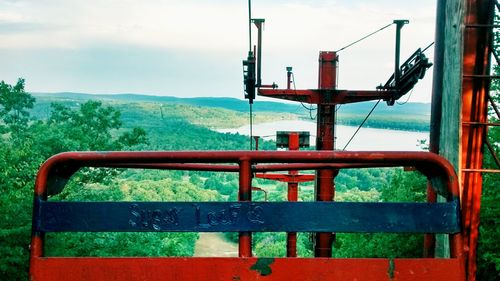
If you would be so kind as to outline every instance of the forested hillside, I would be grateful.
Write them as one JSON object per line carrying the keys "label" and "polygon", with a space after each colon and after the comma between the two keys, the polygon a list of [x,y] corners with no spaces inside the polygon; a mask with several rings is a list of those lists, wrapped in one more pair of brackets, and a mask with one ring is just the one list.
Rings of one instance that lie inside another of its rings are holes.
{"label": "forested hillside", "polygon": [[[78,93],[54,93],[50,94],[36,93],[34,95],[38,101],[33,111],[33,115],[41,118],[50,112],[50,102],[59,102],[73,106],[89,100],[99,100],[104,103],[119,107],[123,114],[125,122],[130,116],[130,121],[144,120],[143,124],[155,123],[156,118],[182,118],[192,123],[212,128],[233,128],[248,124],[248,105],[247,101],[230,98],[184,98],[127,94],[103,95],[94,95]],[[377,107],[371,117],[363,126],[367,127],[413,131],[429,131],[430,105],[423,103],[408,103],[401,105],[388,106],[381,102]],[[254,119],[256,123],[286,119],[315,119],[314,110],[310,112],[308,109],[315,109],[315,106],[264,101],[257,101],[253,104]],[[337,122],[341,125],[357,126],[361,123],[373,106],[374,102],[365,102],[340,106],[337,111],[338,115]],[[144,114],[145,110],[149,114]],[[220,118],[225,116],[229,118]]]}
{"label": "forested hillside", "polygon": [[[24,91],[24,80],[20,80],[14,85],[0,82],[0,203],[0,242],[0,280],[26,280],[30,238],[33,185],[38,166],[50,156],[63,151],[114,150],[229,150],[248,149],[248,136],[218,133],[210,129],[246,124],[247,112],[178,102],[114,99],[92,100],[86,94],[83,98],[43,96],[34,97]],[[238,175],[230,173],[172,171],[88,169],[76,173],[63,192],[49,200],[76,201],[204,201],[237,200]],[[192,256],[198,233],[71,233],[67,234],[48,234],[47,239],[47,255],[64,256]],[[425,201],[426,179],[415,172],[405,172],[401,169],[378,169],[342,170],[336,178],[337,201]],[[412,257],[421,255],[422,235],[337,234],[334,257]],[[495,178],[486,178],[485,183],[486,197],[484,213],[485,227],[481,259],[489,266],[498,266],[497,254],[485,249],[498,239],[498,233],[489,229],[497,227],[495,220]],[[257,256],[285,256],[285,234],[258,233],[254,237],[254,250]],[[285,200],[285,185],[254,178],[253,185],[267,190],[269,202]],[[312,244],[309,233],[300,233],[298,240],[299,256],[312,256]],[[305,116],[267,111],[259,113],[260,122]],[[301,184],[300,200],[313,201],[313,184]],[[264,150],[275,150],[274,142],[264,141],[259,147]],[[254,200],[265,200],[263,193],[254,191]],[[228,241],[234,240],[234,234],[226,234]]]}

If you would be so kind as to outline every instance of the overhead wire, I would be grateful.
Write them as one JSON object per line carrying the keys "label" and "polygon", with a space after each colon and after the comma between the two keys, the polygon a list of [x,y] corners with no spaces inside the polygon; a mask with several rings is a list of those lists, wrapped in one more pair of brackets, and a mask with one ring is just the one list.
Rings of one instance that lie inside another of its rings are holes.
{"label": "overhead wire", "polygon": [[[376,34],[393,25],[395,23],[391,23],[382,27],[375,31],[370,33],[351,43],[335,51],[337,53],[350,47]],[[343,149],[344,151],[367,120],[380,102],[382,100],[378,100],[377,102],[362,122],[346,144]],[[251,44],[251,0],[248,0],[249,10],[249,51],[252,51]],[[250,140],[251,144],[249,145],[252,151],[252,106],[250,103]],[[305,109],[309,111],[310,118],[313,120],[317,117],[317,113],[315,117],[312,117],[312,111],[318,109],[311,106],[307,108],[301,101],[300,103]],[[292,73],[293,84],[295,93],[296,93],[296,87],[294,74]],[[422,51],[423,52],[435,43],[433,42]],[[342,106],[340,105],[334,109],[337,111]]]}
{"label": "overhead wire", "polygon": [[354,138],[364,124],[368,119],[372,113],[378,105],[380,103],[381,99],[379,99],[375,105],[372,108],[360,125],[358,127],[354,133],[346,144],[342,150],[344,151]]}
{"label": "overhead wire", "polygon": [[366,35],[359,39],[339,49],[335,51],[337,53],[352,46],[353,45],[362,41],[385,29],[389,27],[395,23],[391,23],[387,25],[382,27],[375,31],[367,35]]}
{"label": "overhead wire", "polygon": [[[408,96],[408,99],[407,97],[406,101],[399,103],[401,102],[396,101],[397,104],[399,105],[403,105],[407,103],[410,99],[413,93],[414,89],[414,87]],[[427,50],[432,46],[433,46],[435,42],[432,42],[422,50],[421,49],[421,53],[423,53]]]}
{"label": "overhead wire", "polygon": [[[364,124],[368,119],[371,115],[380,102],[381,100],[379,99],[376,104],[375,104],[362,122],[351,137],[342,150],[345,150],[357,134]],[[391,23],[387,25],[386,25],[375,31],[343,47],[336,51],[337,53],[355,44],[360,42],[373,35],[389,27],[395,23]],[[402,103],[397,103],[401,105],[402,105],[407,103],[409,100],[413,92],[413,90],[412,90],[409,95],[406,101]],[[432,42],[426,47],[422,50],[422,54],[424,52],[431,47],[434,43],[435,42]],[[340,107],[340,106],[335,109],[337,111]]]}
{"label": "overhead wire", "polygon": [[422,53],[426,51],[428,49],[433,45],[434,45],[435,42],[433,42],[431,43],[421,51]]}
{"label": "overhead wire", "polygon": [[403,105],[407,103],[410,99],[413,93],[414,89],[412,89],[408,96],[409,97],[405,100],[407,101],[401,102],[396,101],[397,104],[399,105]]}
{"label": "overhead wire", "polygon": [[[360,42],[393,25],[395,23],[390,23],[369,34],[368,34],[357,40],[335,51],[337,53],[350,47]],[[381,100],[379,100],[372,109],[367,116],[360,125],[354,134],[351,138],[346,145],[343,150],[347,147],[352,140],[371,114],[380,101]],[[317,118],[317,113],[315,117],[312,117],[312,112],[313,110],[317,110],[317,108],[313,108],[312,106],[308,107],[301,102],[300,103],[305,109],[309,111],[310,118],[313,120]],[[296,93],[296,87],[294,74],[292,73],[293,84],[295,93]],[[339,105],[335,107],[335,112],[336,112],[340,109],[341,105]],[[432,44],[425,49],[425,50],[431,46]]]}
{"label": "overhead wire", "polygon": [[[313,110],[317,110],[317,108],[313,108],[312,105],[308,107],[302,102],[299,103],[305,108],[305,109],[309,111],[309,115],[311,120],[313,120],[317,117],[312,117],[312,112]],[[291,73],[292,77],[292,81],[294,89],[295,94],[297,94],[296,86],[295,81],[295,77],[293,72]]]}
{"label": "overhead wire", "polygon": [[[396,101],[397,104],[399,105],[403,105],[407,103],[410,99],[413,93],[414,89],[414,87],[409,94],[406,100],[407,101],[401,102]],[[431,42],[429,45],[424,48],[421,52],[423,53],[427,50],[432,46],[433,46],[435,42]]]}
{"label": "overhead wire", "polygon": [[[354,41],[347,45],[335,51],[337,53],[350,47],[380,32],[393,25],[395,23],[393,22],[391,23],[386,25],[364,36],[359,39]],[[380,102],[380,100],[378,100],[378,101],[370,111],[363,121],[359,126],[346,144],[342,150],[345,150],[350,143],[354,138],[364,124],[376,107]],[[336,112],[340,109],[341,105],[339,105],[334,108],[335,112]],[[336,124],[336,119],[335,122]]]}

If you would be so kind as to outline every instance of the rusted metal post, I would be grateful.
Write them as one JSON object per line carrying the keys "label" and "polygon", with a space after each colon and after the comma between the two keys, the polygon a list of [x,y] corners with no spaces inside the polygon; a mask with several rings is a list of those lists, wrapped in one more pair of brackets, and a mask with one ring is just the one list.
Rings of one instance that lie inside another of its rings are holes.
{"label": "rusted metal post", "polygon": [[[429,144],[429,151],[434,153],[439,154],[440,141],[441,119],[443,102],[442,101],[443,84],[444,44],[444,34],[446,15],[446,7],[444,1],[437,1],[436,14],[436,20],[434,54],[434,59],[432,95],[430,129]],[[425,234],[424,239],[423,257],[431,258],[435,256],[436,240],[435,234]],[[437,198],[437,194],[432,187],[430,182],[427,183],[427,202],[436,202]]]}
{"label": "rusted metal post", "polygon": [[[316,150],[334,150],[335,105],[329,104],[324,104],[320,103],[318,106],[318,112]],[[334,90],[336,87],[336,78],[337,56],[335,52],[328,52],[324,51],[319,53],[319,84],[318,86],[320,90]],[[334,197],[334,181],[337,171],[330,169],[320,169],[317,173],[315,192],[317,201],[333,201]],[[331,257],[332,253],[333,233],[317,233],[315,243],[315,257]],[[323,96],[324,100],[328,100],[332,94],[326,91]]]}
{"label": "rusted metal post", "polygon": [[265,19],[252,19],[253,24],[254,23],[258,30],[258,39],[256,57],[257,55],[257,68],[256,87],[260,87],[262,83],[261,78],[261,72],[262,52],[262,30],[263,24],[265,21]]}
{"label": "rusted metal post", "polygon": [[[297,232],[287,232],[287,257],[297,257],[297,246],[296,248],[297,240]],[[298,201],[298,182],[294,181],[290,181],[288,184],[288,188],[287,197],[288,201],[292,201],[294,202]],[[299,150],[299,133],[295,132],[289,132],[289,151]],[[298,170],[290,170],[288,175],[298,175]]]}
{"label": "rusted metal post", "polygon": [[[424,235],[424,242],[423,257],[427,258],[431,258],[435,257],[436,239],[436,235],[432,233],[428,233]],[[432,187],[431,183],[429,181],[427,184],[427,202],[431,203],[435,203],[437,199],[437,194]]]}
{"label": "rusted metal post", "polygon": [[395,69],[394,76],[395,86],[397,87],[400,83],[400,78],[401,74],[400,69],[400,46],[401,30],[404,25],[408,23],[408,20],[393,20],[396,25],[396,33],[395,54]]}
{"label": "rusted metal post", "polygon": [[[251,183],[252,179],[251,165],[249,158],[241,158],[239,164],[240,168],[239,175],[239,201],[251,201]],[[251,232],[239,232],[239,257],[252,257],[252,237]]]}
{"label": "rusted metal post", "polygon": [[292,77],[292,67],[286,67],[287,75],[287,89],[289,90],[291,89]]}
{"label": "rusted metal post", "polygon": [[[493,25],[494,1],[484,0],[467,0],[465,12],[464,50],[462,92],[461,122],[487,122],[487,107],[488,103],[487,96],[490,84],[490,49],[492,37],[491,25]],[[461,153],[461,166],[462,198],[462,202],[464,245],[468,252],[466,256],[466,270],[468,280],[476,280],[476,256],[479,231],[479,216],[482,188],[482,173],[471,171],[482,169],[483,155],[483,147],[487,130],[486,126],[462,126]]]}
{"label": "rusted metal post", "polygon": [[259,149],[259,140],[260,136],[253,136],[255,143],[255,150],[258,151]]}

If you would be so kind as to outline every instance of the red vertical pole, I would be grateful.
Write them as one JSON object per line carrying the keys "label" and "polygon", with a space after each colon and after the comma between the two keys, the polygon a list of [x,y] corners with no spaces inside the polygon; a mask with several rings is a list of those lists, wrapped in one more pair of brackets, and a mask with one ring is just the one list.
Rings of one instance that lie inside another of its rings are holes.
{"label": "red vertical pole", "polygon": [[[287,257],[297,257],[296,241],[297,241],[297,232],[288,232],[287,235]],[[288,201],[294,202],[298,200],[298,183],[292,179],[292,181],[288,182],[288,188],[287,197]],[[289,150],[291,151],[295,150],[299,150],[299,133],[295,132],[289,132]],[[290,170],[288,175],[297,175],[299,171],[295,170]]]}
{"label": "red vertical pole", "polygon": [[[435,256],[436,237],[435,234],[431,233],[426,233],[424,236],[423,257],[426,258],[434,258]],[[437,194],[434,190],[432,186],[430,180],[427,184],[427,202],[431,203],[435,203],[437,200]],[[431,150],[431,152],[435,152],[433,151]]]}
{"label": "red vertical pole", "polygon": [[[483,123],[487,121],[487,94],[489,90],[490,80],[484,78],[490,74],[490,47],[492,32],[488,26],[493,24],[494,2],[487,0],[466,0],[465,18],[464,47],[462,93],[461,122],[478,122]],[[479,231],[479,217],[482,188],[482,174],[477,172],[466,172],[462,171],[460,176],[462,181],[462,209],[464,245],[468,252],[466,256],[466,270],[468,280],[476,280],[476,256]],[[461,169],[481,169],[483,160],[483,146],[486,136],[487,128],[483,126],[462,126],[461,151]]]}
{"label": "red vertical pole", "polygon": [[255,150],[258,151],[259,149],[259,140],[260,136],[253,136],[253,137],[255,141]]}
{"label": "red vertical pole", "polygon": [[287,67],[287,89],[291,89],[292,77],[292,73],[291,68],[290,66],[290,71]]}
{"label": "red vertical pole", "polygon": [[[445,1],[437,1],[436,12],[436,16],[434,56],[432,94],[430,127],[429,146],[429,151],[440,155],[440,141],[443,101],[442,94],[443,90],[444,62],[444,52],[446,13],[446,8]],[[435,234],[428,233],[424,235],[424,244],[423,257],[428,258],[432,258],[435,256],[436,240]],[[436,202],[437,198],[437,194],[433,189],[430,181],[427,182],[427,202],[432,203]]]}
{"label": "red vertical pole", "polygon": [[[318,108],[317,133],[316,146],[317,150],[334,150],[335,105],[325,104],[319,103]],[[332,90],[336,88],[336,76],[337,56],[335,52],[320,52],[319,59],[319,89],[324,90]],[[317,172],[315,193],[317,201],[333,201],[334,197],[334,178],[337,172],[331,169],[322,169]],[[331,257],[332,253],[333,234],[328,232],[326,233],[316,233],[315,254],[316,257]],[[327,101],[329,93],[324,93],[323,96]]]}
{"label": "red vertical pole", "polygon": [[[252,182],[251,173],[251,164],[249,159],[241,159],[239,166],[239,201],[251,201],[251,180]],[[252,257],[252,237],[251,232],[239,232],[239,257]]]}

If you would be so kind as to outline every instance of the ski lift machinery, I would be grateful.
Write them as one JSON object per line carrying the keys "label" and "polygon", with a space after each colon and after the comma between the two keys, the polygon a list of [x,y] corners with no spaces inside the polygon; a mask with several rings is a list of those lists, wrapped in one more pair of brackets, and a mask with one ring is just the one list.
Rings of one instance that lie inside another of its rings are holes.
{"label": "ski lift machinery", "polygon": [[[334,150],[335,105],[382,99],[391,105],[410,90],[431,65],[420,48],[403,65],[399,65],[400,30],[409,21],[396,19],[396,56],[395,71],[385,84],[374,90],[341,90],[336,88],[336,76],[338,57],[336,52],[319,52],[319,89],[297,90],[290,87],[290,74],[287,89],[278,89],[276,85],[263,85],[261,79],[262,29],[263,19],[253,19],[249,12],[249,29],[253,23],[258,28],[258,45],[254,48],[250,42],[248,57],[243,63],[245,94],[251,105],[257,95],[313,104],[318,107],[316,151],[176,151],[140,152],[67,152],[53,156],[42,165],[36,178],[30,262],[30,280],[305,280],[464,280],[462,237],[460,232],[459,193],[457,176],[449,162],[436,154],[425,152],[358,152]],[[49,196],[61,192],[66,182],[75,172],[85,167],[171,169],[228,172],[239,173],[238,202],[65,202],[50,200]],[[44,255],[45,234],[51,232],[239,232],[238,257],[48,257]],[[372,203],[334,202],[334,179],[338,169],[368,167],[399,167],[413,166],[434,182],[441,182],[444,189],[435,189],[446,198],[446,202],[430,203]],[[340,232],[365,233],[420,233],[424,235],[444,234],[449,235],[451,258],[436,259],[428,255],[421,258],[331,258],[334,234]],[[252,176],[259,171],[316,170],[315,202],[252,202]],[[315,232],[315,258],[280,258],[254,257],[252,251],[252,232]]]}

